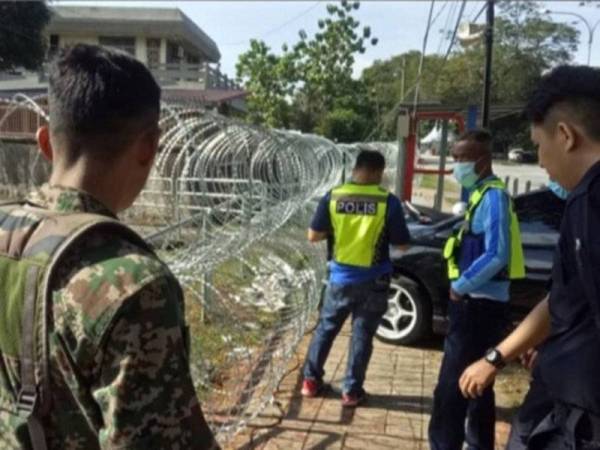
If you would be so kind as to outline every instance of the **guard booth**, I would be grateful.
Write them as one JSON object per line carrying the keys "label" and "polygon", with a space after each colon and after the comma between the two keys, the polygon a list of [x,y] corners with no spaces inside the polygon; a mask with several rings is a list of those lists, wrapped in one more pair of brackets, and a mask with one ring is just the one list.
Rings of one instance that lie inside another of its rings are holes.
{"label": "guard booth", "polygon": [[[436,177],[435,190],[435,195],[431,204],[422,205],[441,211],[443,206],[445,187],[444,177],[453,171],[447,167],[447,156],[449,152],[449,130],[452,123],[459,135],[465,131],[465,121],[463,116],[460,112],[444,111],[419,111],[415,114],[410,114],[406,108],[400,111],[398,119],[398,138],[399,150],[398,154],[396,184],[395,189],[397,194],[402,201],[413,202],[413,184],[417,175],[432,175]],[[418,167],[418,136],[419,124],[425,121],[435,121],[441,123],[441,135],[439,156],[434,166],[426,167]]]}

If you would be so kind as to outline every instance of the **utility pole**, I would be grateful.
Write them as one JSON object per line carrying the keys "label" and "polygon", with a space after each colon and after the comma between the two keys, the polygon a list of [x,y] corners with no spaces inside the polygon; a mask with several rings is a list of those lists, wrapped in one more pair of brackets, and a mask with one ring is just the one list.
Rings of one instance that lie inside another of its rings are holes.
{"label": "utility pole", "polygon": [[486,28],[485,33],[485,42],[486,46],[485,61],[484,84],[484,88],[482,106],[482,128],[488,128],[489,126],[491,85],[492,77],[492,58],[494,26],[494,0],[487,0]]}
{"label": "utility pole", "polygon": [[406,62],[406,58],[404,55],[402,58],[402,65],[401,84],[401,97],[402,101],[404,101],[405,91],[405,78]]}

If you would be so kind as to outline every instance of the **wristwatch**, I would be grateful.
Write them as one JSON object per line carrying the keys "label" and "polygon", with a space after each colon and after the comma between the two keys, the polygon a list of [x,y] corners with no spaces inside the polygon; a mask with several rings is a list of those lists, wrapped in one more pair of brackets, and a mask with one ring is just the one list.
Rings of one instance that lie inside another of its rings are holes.
{"label": "wristwatch", "polygon": [[485,353],[484,359],[489,363],[498,369],[502,369],[506,364],[503,356],[500,351],[495,348],[489,348]]}

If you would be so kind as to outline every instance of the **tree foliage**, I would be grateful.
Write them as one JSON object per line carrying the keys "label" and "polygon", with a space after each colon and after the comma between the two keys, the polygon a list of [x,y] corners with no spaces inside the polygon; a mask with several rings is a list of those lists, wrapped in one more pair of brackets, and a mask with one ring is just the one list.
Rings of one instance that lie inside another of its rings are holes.
{"label": "tree foliage", "polygon": [[[553,22],[550,16],[543,13],[541,5],[536,2],[522,2],[504,1],[498,3],[498,16],[495,21],[492,81],[492,105],[517,105],[523,103],[531,90],[537,83],[543,72],[556,65],[570,62],[579,42],[579,32],[567,24]],[[484,42],[480,41],[470,46],[462,47],[458,45],[445,63],[439,55],[426,55],[419,102],[435,101],[443,105],[462,107],[480,104],[483,90],[484,62]],[[415,84],[420,52],[413,51],[384,61],[379,61],[363,72],[363,79],[369,88],[381,93],[378,97],[382,106],[383,116],[389,123],[380,128],[379,138],[385,139],[394,138],[393,115],[389,113],[400,98],[401,80],[398,74],[405,63],[405,91]],[[497,122],[497,135],[502,147],[508,147],[514,140],[525,141],[524,127],[517,114],[508,119],[503,118]],[[520,131],[511,134],[510,128]]]}
{"label": "tree foliage", "polygon": [[[318,30],[312,37],[300,29],[298,42],[285,46],[280,54],[275,54],[262,41],[252,41],[249,50],[240,57],[236,72],[250,94],[248,98],[249,118],[253,122],[320,133],[339,141],[395,138],[395,108],[400,102],[411,103],[417,79],[421,53],[415,50],[375,63],[365,70],[358,81],[351,77],[356,55],[377,42],[368,26],[362,26],[352,15],[361,5],[357,2],[344,1],[339,4],[327,4],[327,16],[318,21]],[[497,15],[495,24],[492,83],[492,104],[515,105],[523,103],[543,72],[558,64],[570,62],[579,42],[579,32],[570,25],[552,21],[552,17],[544,12],[541,4],[535,1],[519,2],[505,0],[497,3]],[[418,101],[458,107],[480,104],[483,90],[484,42],[480,41],[468,46],[455,45],[454,51],[446,58],[436,54],[425,56]],[[491,125],[504,149],[516,141],[521,146],[526,139],[527,127],[516,115],[499,119]]]}
{"label": "tree foliage", "polygon": [[369,110],[370,104],[366,96],[368,92],[351,77],[356,54],[365,52],[368,45],[377,45],[377,38],[373,37],[370,27],[362,27],[352,13],[360,8],[360,2],[349,2],[344,0],[339,4],[327,4],[327,17],[318,20],[318,31],[311,37],[303,29],[298,32],[298,41],[292,45],[284,45],[281,54],[277,55],[262,41],[251,40],[250,49],[240,56],[236,68],[238,78],[249,93],[247,100],[250,121],[278,127],[283,126],[297,128],[303,131],[313,131],[317,128],[330,130],[339,129],[331,125],[336,118],[348,113],[349,108],[358,107],[365,108],[359,115]]}
{"label": "tree foliage", "polygon": [[290,105],[288,99],[294,94],[294,86],[297,79],[297,74],[295,62],[293,55],[287,53],[282,56],[275,55],[263,41],[252,40],[250,44],[250,50],[240,56],[236,66],[238,78],[244,81],[245,88],[249,91],[250,95],[247,100],[249,120],[254,123],[262,123],[274,127],[285,127],[289,126]]}
{"label": "tree foliage", "polygon": [[0,6],[0,70],[13,70],[19,67],[34,71],[43,62],[46,49],[46,43],[42,33],[43,29],[50,19],[50,12],[45,2],[41,1],[24,2],[20,1],[1,1]]}

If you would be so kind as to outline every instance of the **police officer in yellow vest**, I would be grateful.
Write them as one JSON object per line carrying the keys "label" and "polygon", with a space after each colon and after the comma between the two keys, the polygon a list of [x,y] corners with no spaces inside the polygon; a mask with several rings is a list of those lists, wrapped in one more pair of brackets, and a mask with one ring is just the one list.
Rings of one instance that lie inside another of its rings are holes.
{"label": "police officer in yellow vest", "polygon": [[[507,308],[510,280],[524,277],[524,263],[518,222],[512,208],[512,202],[501,181],[493,175],[491,163],[492,136],[485,130],[473,130],[462,135],[451,151],[455,161],[454,174],[456,179],[470,194],[464,223],[447,242],[444,251],[451,283],[448,306],[449,328],[444,347],[444,355],[435,392],[429,431],[430,446],[434,450],[460,450],[466,440],[469,449],[494,449],[495,405],[493,386],[489,386],[477,399],[465,399],[459,388],[459,378],[466,367],[483,356],[490,365],[503,365],[502,355],[492,348],[500,339],[508,326]],[[465,418],[467,423],[465,436]]]}
{"label": "police officer in yellow vest", "polygon": [[321,199],[309,230],[308,237],[311,242],[328,239],[331,251],[329,266],[330,276],[318,325],[310,346],[304,370],[303,396],[314,397],[323,391],[324,365],[334,340],[348,316],[352,313],[352,336],[342,397],[342,406],[355,407],[365,399],[363,385],[367,368],[372,351],[372,339],[383,315],[387,309],[388,291],[392,266],[389,256],[389,245],[405,248],[410,238],[399,199],[379,186],[381,182],[386,161],[380,153],[364,149],[358,156],[352,175],[352,181],[334,189]]}

